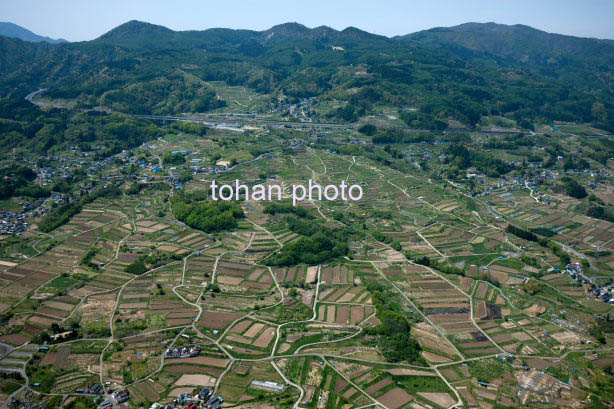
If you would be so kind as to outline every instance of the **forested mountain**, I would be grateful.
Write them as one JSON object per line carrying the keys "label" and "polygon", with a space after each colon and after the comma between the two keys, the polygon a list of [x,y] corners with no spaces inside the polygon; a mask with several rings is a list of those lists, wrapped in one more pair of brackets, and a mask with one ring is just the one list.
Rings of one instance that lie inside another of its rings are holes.
{"label": "forested mountain", "polygon": [[582,38],[544,32],[525,25],[507,25],[491,23],[482,24],[476,23],[468,23],[447,28],[435,28],[396,38],[403,41],[414,41],[424,45],[444,48],[454,54],[473,61],[483,61],[489,58],[495,59],[496,64],[513,66],[533,71],[545,76],[558,78],[572,83],[578,87],[598,92],[603,89],[613,92],[612,63],[614,59],[614,40],[604,40],[589,38]]}
{"label": "forested mountain", "polygon": [[452,27],[440,27],[414,33],[395,38],[402,40],[413,40],[435,45],[448,44],[455,44],[471,50],[480,51],[521,63],[534,65],[541,64],[561,64],[566,60],[589,59],[585,62],[593,62],[614,57],[614,40],[604,40],[589,38],[583,38],[549,33],[524,25],[508,25],[492,23],[467,23]]}
{"label": "forested mountain", "polygon": [[201,31],[174,31],[164,27],[132,20],[92,41],[54,45],[35,43],[0,37],[0,50],[5,62],[0,68],[0,97],[22,98],[24,94],[45,86],[52,97],[70,98],[83,108],[105,105],[124,113],[160,113],[201,112],[218,106],[213,92],[203,81],[220,80],[232,85],[245,85],[257,91],[290,98],[317,97],[348,102],[345,119],[350,121],[369,111],[374,104],[417,108],[424,123],[434,123],[439,119],[455,119],[472,128],[486,114],[511,116],[519,121],[552,120],[587,122],[614,131],[613,80],[614,42],[550,34],[524,26],[508,26],[472,23],[445,29],[434,29],[402,37],[389,38],[371,34],[352,27],[339,31],[324,26],[311,29],[296,23],[281,24],[265,31],[235,30],[218,28]]}
{"label": "forested mountain", "polygon": [[68,41],[61,39],[51,39],[53,38],[38,35],[18,25],[8,22],[0,22],[0,35],[3,36],[13,38],[18,38],[25,41],[34,42],[45,42],[53,44],[63,43]]}

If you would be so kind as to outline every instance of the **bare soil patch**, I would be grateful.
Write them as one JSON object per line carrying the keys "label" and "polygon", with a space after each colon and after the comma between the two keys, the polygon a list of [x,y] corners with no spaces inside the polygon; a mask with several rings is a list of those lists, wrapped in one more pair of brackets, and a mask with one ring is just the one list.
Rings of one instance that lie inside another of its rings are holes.
{"label": "bare soil patch", "polygon": [[424,392],[418,392],[418,395],[428,400],[433,402],[442,407],[449,407],[456,402],[448,393]]}
{"label": "bare soil patch", "polygon": [[216,383],[216,378],[208,375],[198,374],[183,374],[175,383],[175,385],[180,386],[190,385],[201,386],[212,386]]}
{"label": "bare soil patch", "polygon": [[177,397],[181,394],[190,394],[193,390],[195,388],[189,387],[185,387],[183,388],[176,388],[170,391],[169,394],[170,397]]}
{"label": "bare soil patch", "polygon": [[436,363],[445,363],[452,362],[452,360],[446,357],[434,354],[434,353],[423,351],[422,356],[428,361]]}
{"label": "bare soil patch", "polygon": [[254,323],[244,334],[243,332],[243,336],[250,338],[251,338],[257,335],[265,326],[264,324],[260,323]]}

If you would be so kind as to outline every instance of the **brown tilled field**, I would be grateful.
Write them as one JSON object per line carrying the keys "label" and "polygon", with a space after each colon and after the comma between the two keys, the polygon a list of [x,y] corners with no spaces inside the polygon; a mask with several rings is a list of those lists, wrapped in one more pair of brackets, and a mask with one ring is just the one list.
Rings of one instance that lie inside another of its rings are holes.
{"label": "brown tilled field", "polygon": [[403,406],[414,399],[412,395],[408,394],[405,390],[397,387],[385,393],[376,399],[385,406],[391,409],[397,409]]}
{"label": "brown tilled field", "polygon": [[237,333],[242,333],[250,326],[253,321],[249,320],[243,320],[245,321],[241,321],[236,324],[231,328],[230,332]]}
{"label": "brown tilled field", "polygon": [[432,402],[433,402],[442,407],[449,407],[456,402],[448,393],[426,392],[418,392],[418,395]]}
{"label": "brown tilled field", "polygon": [[203,312],[201,319],[198,321],[198,325],[210,329],[221,329],[226,327],[233,321],[241,317],[243,314],[229,312],[211,311]]}
{"label": "brown tilled field", "polygon": [[205,373],[217,377],[223,372],[223,369],[217,368],[204,368],[193,365],[171,364],[167,363],[164,367],[164,370],[172,373],[185,374],[193,374],[196,370],[200,373]]}
{"label": "brown tilled field", "polygon": [[197,356],[199,357],[185,358],[181,359],[181,363],[190,364],[195,364],[215,367],[224,368],[228,365],[229,361],[228,359],[224,359],[204,356]]}
{"label": "brown tilled field", "polygon": [[243,336],[251,338],[257,335],[265,326],[264,324],[260,323],[254,323],[248,330],[243,333]]}
{"label": "brown tilled field", "polygon": [[274,338],[275,336],[275,330],[272,328],[268,328],[253,342],[253,346],[261,348],[266,348]]}
{"label": "brown tilled field", "polygon": [[28,341],[29,339],[20,334],[8,334],[10,335],[6,335],[0,336],[0,342],[4,342],[13,345],[20,345]]}
{"label": "brown tilled field", "polygon": [[367,393],[372,394],[392,383],[392,379],[390,378],[385,378],[368,387],[366,390]]}

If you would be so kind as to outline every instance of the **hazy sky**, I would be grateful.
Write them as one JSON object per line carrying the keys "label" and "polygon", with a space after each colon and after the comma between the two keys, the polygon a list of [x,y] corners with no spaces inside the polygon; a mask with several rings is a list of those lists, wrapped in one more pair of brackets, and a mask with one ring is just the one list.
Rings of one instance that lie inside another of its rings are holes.
{"label": "hazy sky", "polygon": [[79,0],[0,0],[0,21],[8,21],[22,26],[38,34],[56,38],[61,37],[71,41],[90,40],[129,20],[135,19],[165,26],[175,30],[199,30],[215,27],[241,28],[263,30],[280,23],[295,21],[310,27],[325,25],[338,29],[354,26],[373,33],[391,36],[405,34],[438,26],[449,26],[467,22],[494,22],[508,24],[524,24],[550,32],[580,36],[614,39],[614,0],[353,0],[310,0],[304,1],[274,0]]}

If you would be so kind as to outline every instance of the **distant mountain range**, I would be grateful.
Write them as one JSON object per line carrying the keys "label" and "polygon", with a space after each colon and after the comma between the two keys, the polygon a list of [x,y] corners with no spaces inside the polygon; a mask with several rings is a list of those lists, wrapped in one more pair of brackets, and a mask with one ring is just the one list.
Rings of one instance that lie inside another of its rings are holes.
{"label": "distant mountain range", "polygon": [[0,35],[5,37],[16,38],[26,41],[33,42],[45,42],[53,44],[66,43],[68,40],[60,39],[54,39],[36,34],[18,25],[8,22],[0,22]]}
{"label": "distant mountain range", "polygon": [[416,41],[427,45],[469,50],[488,54],[510,62],[528,65],[541,64],[545,66],[560,65],[570,60],[586,60],[589,64],[597,61],[607,64],[611,63],[614,56],[614,40],[604,40],[578,37],[549,33],[524,25],[507,25],[491,23],[468,23],[457,26],[435,28],[395,38],[402,40]]}
{"label": "distant mountain range", "polygon": [[421,114],[411,121],[424,125],[437,123],[436,118],[454,119],[474,127],[482,115],[504,115],[520,121],[567,121],[590,122],[606,129],[614,129],[614,41],[575,37],[549,33],[526,26],[489,23],[469,23],[447,28],[436,28],[393,38],[372,34],[353,27],[339,30],[324,26],[312,28],[296,23],[284,23],[263,31],[216,28],[199,31],[175,31],[162,26],[134,20],[118,26],[95,40],[54,45],[21,41],[0,36],[0,55],[4,56],[0,70],[0,98],[49,87],[47,95],[73,99],[84,108],[99,103],[129,113],[178,113],[190,109],[199,110],[216,106],[204,81],[223,81],[232,85],[242,85],[277,97],[304,98],[314,96],[348,102],[349,107],[337,115],[350,122],[369,112],[372,106],[382,104],[399,108],[418,107]]}

